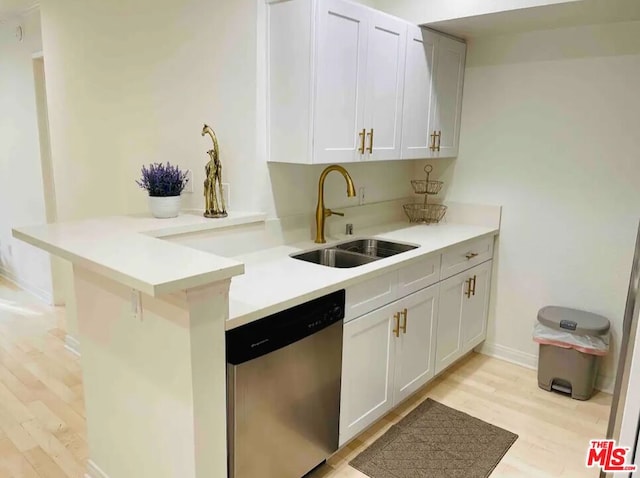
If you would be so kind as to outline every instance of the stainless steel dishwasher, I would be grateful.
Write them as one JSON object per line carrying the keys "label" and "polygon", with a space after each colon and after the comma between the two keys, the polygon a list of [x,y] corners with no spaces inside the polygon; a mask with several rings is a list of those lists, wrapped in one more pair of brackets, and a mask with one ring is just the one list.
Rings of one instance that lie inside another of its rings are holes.
{"label": "stainless steel dishwasher", "polygon": [[345,293],[341,290],[227,332],[228,416],[229,478],[300,478],[319,465],[338,448],[343,326]]}

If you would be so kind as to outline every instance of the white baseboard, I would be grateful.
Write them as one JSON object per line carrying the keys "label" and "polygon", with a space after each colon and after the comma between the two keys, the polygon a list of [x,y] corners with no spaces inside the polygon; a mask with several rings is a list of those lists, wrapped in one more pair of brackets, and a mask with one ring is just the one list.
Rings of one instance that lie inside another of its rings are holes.
{"label": "white baseboard", "polygon": [[606,393],[610,394],[614,394],[615,378],[616,377],[612,377],[604,375],[598,375],[595,387],[599,390]]}
{"label": "white baseboard", "polygon": [[109,478],[107,474],[98,467],[93,461],[89,459],[87,463],[87,473],[85,474],[85,478]]}
{"label": "white baseboard", "polygon": [[77,356],[80,356],[80,342],[76,339],[68,334],[65,337],[65,349]]}
{"label": "white baseboard", "polygon": [[27,281],[22,280],[10,271],[0,266],[0,276],[7,280],[18,287],[30,293],[39,299],[50,305],[53,305],[53,297],[52,292],[40,288],[32,284]]}
{"label": "white baseboard", "polygon": [[[524,352],[498,344],[485,342],[474,350],[479,353],[531,369],[537,370],[538,360],[538,355]],[[611,377],[604,375],[598,375],[595,388],[606,393],[612,394],[615,382],[615,377]]]}
{"label": "white baseboard", "polygon": [[537,370],[538,357],[534,354],[527,353],[508,347],[498,344],[485,342],[476,348],[475,351],[491,357],[500,359],[531,369]]}

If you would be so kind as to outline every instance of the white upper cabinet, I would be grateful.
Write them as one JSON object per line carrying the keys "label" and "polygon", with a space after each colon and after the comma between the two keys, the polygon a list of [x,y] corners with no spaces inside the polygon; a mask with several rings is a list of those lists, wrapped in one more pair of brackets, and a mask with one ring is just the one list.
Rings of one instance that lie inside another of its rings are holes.
{"label": "white upper cabinet", "polygon": [[435,128],[432,124],[432,116],[434,98],[432,73],[435,60],[436,45],[438,38],[436,34],[428,30],[415,26],[410,26],[408,31],[406,55],[406,68],[404,92],[403,124],[402,137],[402,159],[418,159],[432,157],[433,148],[431,146],[434,139],[433,133]]}
{"label": "white upper cabinet", "polygon": [[[343,0],[282,0],[268,2],[268,60],[268,161],[310,164],[444,157],[457,154],[457,147],[464,61],[464,45],[363,5]],[[439,98],[439,91],[454,98]]]}
{"label": "white upper cabinet", "polygon": [[403,114],[403,97],[407,24],[404,22],[384,14],[369,10],[371,12],[368,45],[365,111],[365,152],[363,160],[384,160],[401,159],[401,137]]}
{"label": "white upper cabinet", "polygon": [[317,15],[318,29],[316,93],[313,135],[313,163],[355,162],[361,154],[358,150],[365,139],[363,131],[365,127],[364,115],[367,50],[369,31],[369,11],[359,6],[339,0],[325,0],[319,3]]}
{"label": "white upper cabinet", "polygon": [[402,159],[411,159],[455,157],[458,153],[466,47],[464,43],[420,27],[409,27],[404,94]]}
{"label": "white upper cabinet", "polygon": [[466,44],[444,36],[439,36],[436,52],[435,75],[434,87],[435,95],[432,122],[434,131],[437,135],[436,143],[432,157],[454,157],[458,155],[458,147],[460,131],[464,71],[466,52]]}

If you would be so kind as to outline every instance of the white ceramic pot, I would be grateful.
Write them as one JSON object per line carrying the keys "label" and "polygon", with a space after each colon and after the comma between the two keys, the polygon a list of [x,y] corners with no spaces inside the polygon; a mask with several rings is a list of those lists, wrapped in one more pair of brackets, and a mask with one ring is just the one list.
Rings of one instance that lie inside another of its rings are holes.
{"label": "white ceramic pot", "polygon": [[171,218],[176,217],[179,215],[181,204],[181,196],[157,197],[149,196],[149,205],[152,215],[157,218]]}

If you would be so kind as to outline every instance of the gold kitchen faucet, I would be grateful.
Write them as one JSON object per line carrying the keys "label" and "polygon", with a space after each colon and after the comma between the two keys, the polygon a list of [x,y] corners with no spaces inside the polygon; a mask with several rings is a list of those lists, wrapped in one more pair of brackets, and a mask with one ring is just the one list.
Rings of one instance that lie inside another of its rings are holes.
{"label": "gold kitchen faucet", "polygon": [[325,220],[328,216],[335,215],[344,216],[344,213],[335,212],[330,209],[324,207],[324,184],[326,177],[330,172],[335,171],[340,172],[347,182],[347,197],[353,197],[356,195],[355,188],[353,181],[346,169],[338,165],[331,165],[324,169],[320,176],[318,186],[318,199],[316,211],[316,234],[315,243],[326,243],[324,234]]}

